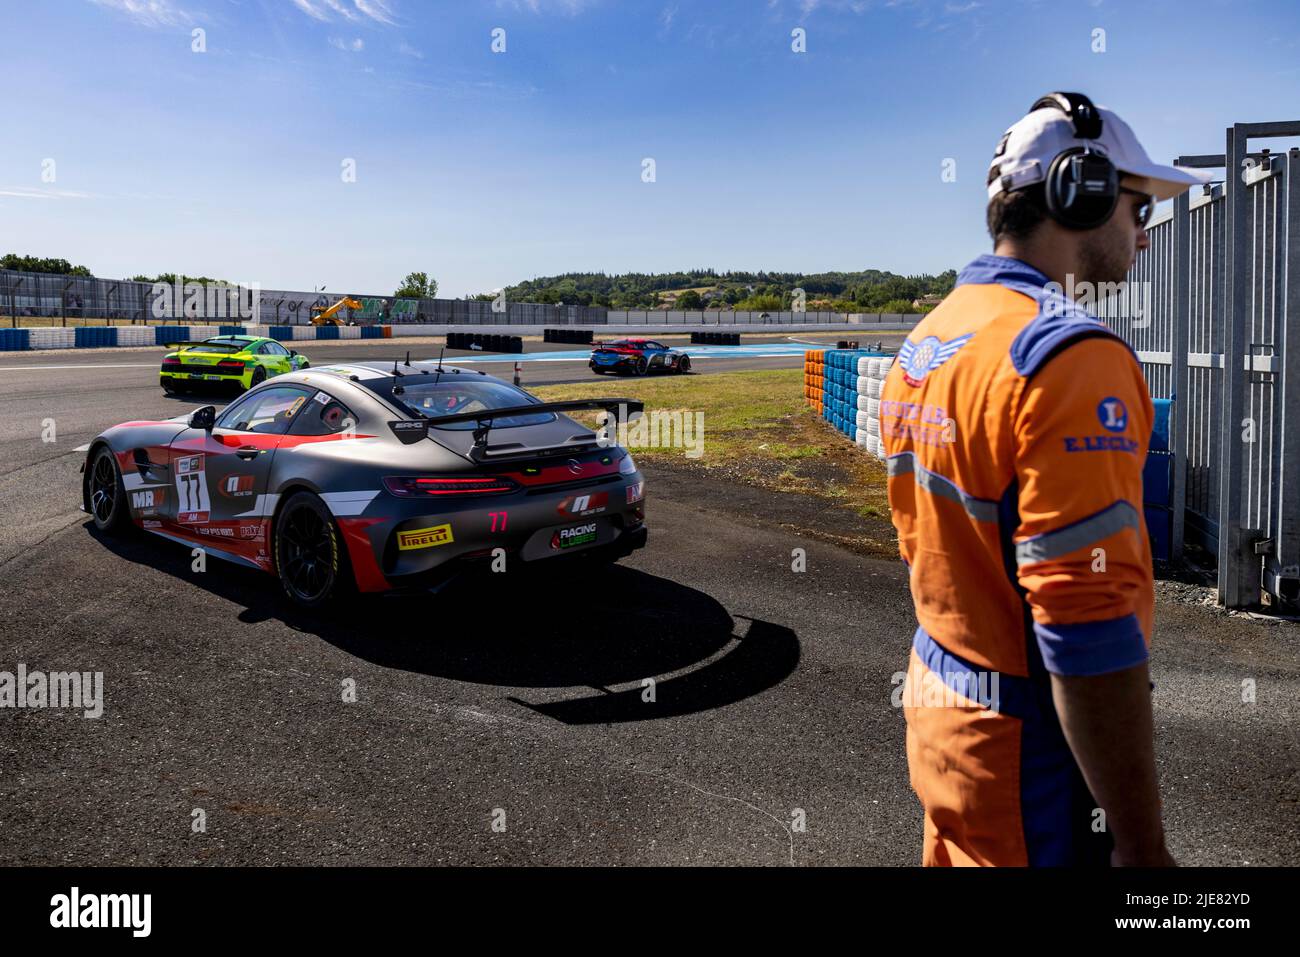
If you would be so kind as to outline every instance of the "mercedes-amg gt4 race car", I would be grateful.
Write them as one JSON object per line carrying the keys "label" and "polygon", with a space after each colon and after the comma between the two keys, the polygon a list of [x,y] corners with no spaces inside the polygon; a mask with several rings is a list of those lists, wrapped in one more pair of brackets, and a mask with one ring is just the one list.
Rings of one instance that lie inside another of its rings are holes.
{"label": "mercedes-amg gt4 race car", "polygon": [[600,374],[609,372],[642,376],[652,372],[689,373],[691,366],[690,357],[683,351],[671,349],[656,341],[645,339],[625,339],[607,343],[596,343],[588,363],[593,372]]}
{"label": "mercedes-amg gt4 race car", "polygon": [[250,389],[275,376],[310,367],[307,358],[271,339],[261,337],[228,335],[215,337],[199,342],[173,343],[168,348],[176,349],[163,358],[160,371],[160,386],[169,394],[188,392],[197,386],[236,385],[241,392]]}
{"label": "mercedes-amg gt4 race car", "polygon": [[[138,528],[278,576],[288,596],[305,606],[319,606],[343,591],[437,590],[458,573],[480,565],[508,571],[570,556],[585,561],[614,561],[645,545],[644,482],[630,453],[616,444],[617,424],[642,415],[643,403],[624,398],[544,403],[515,386],[480,372],[409,362],[341,364],[284,374],[250,390],[219,413],[212,405],[167,421],[131,421],[106,430],[90,443],[83,467],[83,506],[101,532],[112,533]],[[605,409],[607,424],[593,432],[564,413]]]}

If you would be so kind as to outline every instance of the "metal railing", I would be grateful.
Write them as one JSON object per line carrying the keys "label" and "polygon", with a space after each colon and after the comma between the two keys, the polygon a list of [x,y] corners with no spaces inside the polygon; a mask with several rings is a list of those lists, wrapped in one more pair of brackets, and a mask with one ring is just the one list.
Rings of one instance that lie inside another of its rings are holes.
{"label": "metal railing", "polygon": [[1178,196],[1171,211],[1149,226],[1150,248],[1140,254],[1128,278],[1130,295],[1139,294],[1149,307],[1147,316],[1128,303],[1104,302],[1097,311],[1139,354],[1152,396],[1174,399],[1170,438],[1173,454],[1171,552],[1179,559],[1188,543],[1201,547],[1217,561],[1219,601],[1231,608],[1257,603],[1263,592],[1292,601],[1300,597],[1300,178],[1300,149],[1278,154],[1247,150],[1251,139],[1300,136],[1299,122],[1237,124],[1227,130],[1225,153],[1178,157],[1177,166],[1224,170],[1223,180]]}

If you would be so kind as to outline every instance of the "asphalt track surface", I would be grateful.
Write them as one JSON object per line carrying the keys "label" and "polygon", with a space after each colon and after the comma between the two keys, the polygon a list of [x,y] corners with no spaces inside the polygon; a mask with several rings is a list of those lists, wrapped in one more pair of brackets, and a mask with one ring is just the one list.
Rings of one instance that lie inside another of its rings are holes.
{"label": "asphalt track surface", "polygon": [[[782,526],[785,495],[703,481],[669,469],[647,469],[650,545],[611,570],[464,584],[435,597],[371,599],[331,616],[299,612],[281,599],[275,580],[216,561],[194,573],[188,549],[150,538],[102,539],[78,510],[78,447],[118,420],[176,414],[199,403],[165,398],[156,385],[157,349],[5,356],[0,361],[0,588],[0,669],[103,671],[104,715],[94,721],[60,710],[0,709],[0,864],[558,863],[579,864],[912,864],[918,860],[921,818],[907,783],[902,714],[890,705],[893,675],[905,666],[912,622],[904,569],[898,562],[869,559]],[[1172,851],[1188,864],[1295,864],[1300,846],[1295,823],[1300,800],[1300,626],[1257,621],[1166,598],[1158,607],[1153,665],[1159,760]],[[420,354],[414,342],[302,344],[314,363]],[[530,362],[524,384],[590,379],[580,364]],[[796,365],[795,358],[701,360],[698,371]],[[807,572],[791,572],[791,549],[807,549]],[[192,830],[196,809],[206,815],[206,833]],[[1246,680],[1254,682],[1255,702],[1242,702]],[[342,701],[347,682],[355,682],[356,702]],[[51,419],[56,441],[41,441]]]}

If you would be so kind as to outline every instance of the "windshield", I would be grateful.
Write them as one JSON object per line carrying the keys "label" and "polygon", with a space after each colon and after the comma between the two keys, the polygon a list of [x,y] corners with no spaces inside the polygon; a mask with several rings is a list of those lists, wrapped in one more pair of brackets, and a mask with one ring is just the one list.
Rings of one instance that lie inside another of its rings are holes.
{"label": "windshield", "polygon": [[[460,374],[451,376],[405,376],[397,379],[361,380],[361,383],[410,413],[413,418],[425,417],[430,418],[487,410],[538,404],[539,400],[518,389],[501,382]],[[497,429],[544,424],[556,420],[553,412],[509,416],[493,420],[492,429]],[[436,427],[441,429],[461,431],[473,430],[478,423],[467,421]]]}
{"label": "windshield", "polygon": [[214,339],[206,340],[200,345],[186,347],[185,351],[197,351],[224,354],[231,354],[243,351],[249,344],[247,340]]}

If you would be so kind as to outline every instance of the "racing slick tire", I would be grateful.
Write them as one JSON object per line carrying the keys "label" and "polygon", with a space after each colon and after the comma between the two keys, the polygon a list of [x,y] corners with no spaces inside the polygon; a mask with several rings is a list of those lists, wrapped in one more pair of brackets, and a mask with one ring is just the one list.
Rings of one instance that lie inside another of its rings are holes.
{"label": "racing slick tire", "polygon": [[689,356],[683,355],[679,361],[676,370],[678,374],[689,374],[691,369],[691,361]]}
{"label": "racing slick tire", "polygon": [[180,391],[178,386],[172,378],[162,377],[160,380],[160,385],[166,395],[177,395]]}
{"label": "racing slick tire", "polygon": [[637,359],[634,368],[634,374],[639,377],[647,375],[648,369],[648,361],[643,355]]}
{"label": "racing slick tire", "polygon": [[255,388],[267,379],[267,373],[265,367],[259,366],[251,374],[249,389]]}
{"label": "racing slick tire", "polygon": [[300,491],[292,495],[280,510],[275,521],[273,549],[275,571],[287,596],[302,608],[320,608],[347,591],[352,578],[344,542],[331,513],[323,501],[312,492]]}
{"label": "racing slick tire", "polygon": [[126,492],[116,457],[108,445],[101,445],[87,464],[86,491],[86,503],[97,530],[112,535],[121,535],[131,527],[131,522]]}

